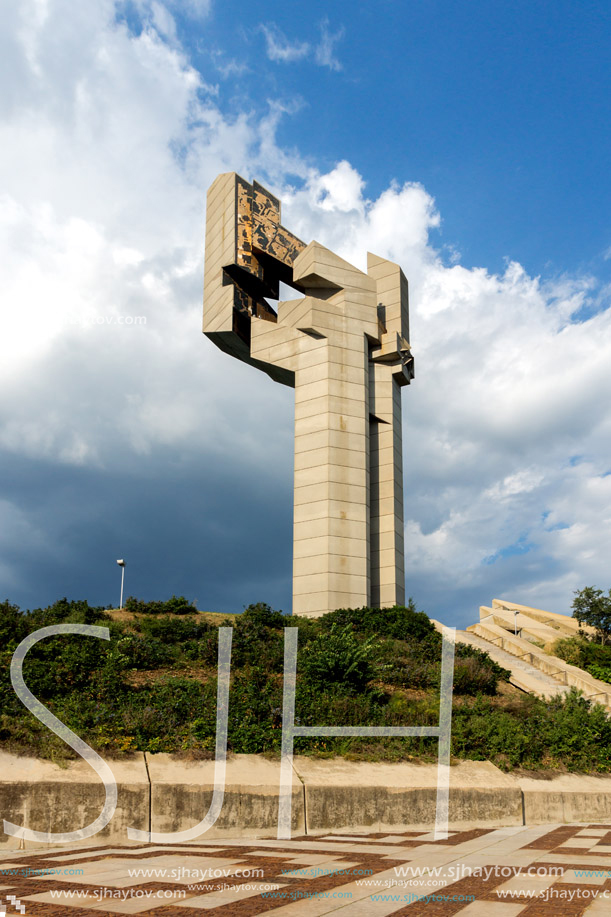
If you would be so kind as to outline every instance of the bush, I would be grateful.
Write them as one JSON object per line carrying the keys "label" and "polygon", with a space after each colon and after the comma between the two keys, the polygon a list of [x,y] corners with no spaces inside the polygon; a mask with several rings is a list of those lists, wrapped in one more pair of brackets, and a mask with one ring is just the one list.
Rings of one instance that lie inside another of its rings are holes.
{"label": "bush", "polygon": [[24,639],[28,632],[27,616],[19,610],[19,606],[12,604],[8,599],[0,604],[0,648],[6,649],[10,648],[12,653],[20,642]]}
{"label": "bush", "polygon": [[611,664],[611,645],[596,644],[583,635],[559,639],[553,644],[552,652],[570,664],[586,669],[593,665],[609,668]]}
{"label": "bush", "polygon": [[229,748],[236,753],[260,753],[264,751],[279,751],[281,742],[283,685],[281,678],[270,678],[268,672],[260,666],[251,666],[235,674],[230,694],[229,709]]}
{"label": "bush", "polygon": [[554,642],[551,648],[552,654],[572,665],[580,667],[584,666],[584,652],[586,641],[584,637],[567,637],[558,639]]}
{"label": "bush", "polygon": [[471,707],[459,707],[454,710],[452,726],[452,749],[454,754],[478,760],[488,759],[505,770],[512,767],[565,769],[571,771],[611,771],[611,722],[602,706],[585,699],[578,691],[572,689],[564,695],[558,695],[548,702],[532,696],[519,699],[519,704],[505,711],[495,708],[490,700],[479,696]]}
{"label": "bush", "polygon": [[194,641],[198,641],[216,631],[215,627],[204,619],[199,617],[195,619],[190,618],[178,619],[167,614],[162,616],[149,616],[138,622],[138,629],[149,639],[154,639],[170,643],[182,644]]}
{"label": "bush", "polygon": [[473,656],[455,660],[454,675],[454,694],[475,696],[479,694],[490,695],[496,695],[498,678],[489,666],[487,666]]}
{"label": "bush", "polygon": [[359,609],[340,609],[323,616],[320,620],[322,627],[331,627],[335,624],[344,625],[350,624],[359,633],[370,634],[404,640],[410,638],[419,640],[438,634],[433,624],[425,613],[417,611],[412,599],[408,599],[408,606],[395,606],[385,609],[364,607]]}
{"label": "bush", "polygon": [[130,596],[126,599],[124,608],[128,611],[139,614],[169,614],[180,615],[198,613],[198,609],[183,596],[173,596],[166,601],[151,601],[147,602]]}
{"label": "bush", "polygon": [[592,665],[587,667],[587,671],[595,678],[600,680],[611,684],[611,667],[606,667],[598,665]]}
{"label": "bush", "polygon": [[358,639],[350,622],[341,627],[335,622],[326,633],[321,634],[308,643],[299,660],[299,669],[307,680],[320,689],[355,693],[364,691],[374,676],[373,662],[379,644],[374,636],[364,639]]}
{"label": "bush", "polygon": [[132,669],[154,669],[171,663],[177,656],[176,648],[166,641],[149,637],[144,638],[133,634],[128,634],[116,642],[117,663],[121,668]]}
{"label": "bush", "polygon": [[238,668],[246,666],[260,666],[270,673],[282,673],[284,653],[283,644],[283,627],[290,621],[281,613],[262,603],[250,606],[232,621],[233,626],[232,649],[232,665]]}
{"label": "bush", "polygon": [[576,593],[572,604],[573,610],[573,617],[581,624],[585,624],[596,629],[602,645],[611,641],[611,588],[606,596],[602,590],[591,587],[586,587]]}
{"label": "bush", "polygon": [[487,653],[477,648],[465,644],[457,643],[455,650],[454,683],[454,694],[474,696],[478,694],[496,695],[499,681],[509,682],[511,672],[493,661]]}
{"label": "bush", "polygon": [[256,603],[248,606],[238,620],[243,622],[247,621],[260,626],[269,627],[276,629],[280,629],[289,625],[290,618],[279,611],[274,610],[268,605],[264,603]]}

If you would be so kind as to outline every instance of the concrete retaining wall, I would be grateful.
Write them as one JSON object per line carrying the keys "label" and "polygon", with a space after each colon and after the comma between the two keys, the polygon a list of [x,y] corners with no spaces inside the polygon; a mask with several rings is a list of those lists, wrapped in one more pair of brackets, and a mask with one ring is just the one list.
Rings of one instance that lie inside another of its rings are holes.
{"label": "concrete retaining wall", "polygon": [[524,802],[525,824],[572,823],[576,822],[611,823],[611,778],[571,774],[560,776],[551,780],[543,780],[528,778],[520,778],[519,783],[523,794]]}
{"label": "concrete retaining wall", "polygon": [[[207,836],[243,836],[246,831],[256,832],[258,836],[276,836],[278,820],[278,791],[280,776],[279,762],[255,755],[236,755],[227,760],[225,790],[221,813],[213,827],[207,832]],[[207,814],[212,797],[214,782],[214,761],[189,762],[175,760],[168,754],[146,755],[151,784],[152,831],[175,832],[197,825]],[[292,833],[298,835],[306,833],[303,789],[298,777],[294,773],[292,801]]]}
{"label": "concrete retaining wall", "polygon": [[[105,800],[104,786],[90,766],[81,760],[71,763],[65,769],[48,761],[15,756],[0,752],[0,819],[37,831],[58,833],[76,831],[93,822],[101,814]],[[125,842],[128,827],[149,830],[149,781],[143,753],[127,761],[114,761],[110,764],[118,786],[117,808],[110,823],[92,838],[79,843],[86,845]],[[0,844],[11,847],[19,847],[19,839],[2,832]],[[27,848],[34,845],[27,842]]]}
{"label": "concrete retaining wall", "polygon": [[[292,808],[292,835],[419,829],[428,830],[434,826],[437,770],[435,765],[348,762],[342,759],[320,760],[297,756],[294,761]],[[611,777],[562,776],[549,781],[505,775],[488,762],[462,762],[450,768],[450,829],[570,822],[611,822]],[[208,813],[214,781],[214,762],[182,762],[165,755],[139,755],[129,761],[109,762],[118,784],[118,807],[110,824],[93,838],[79,842],[84,846],[128,843],[127,827],[164,832],[180,831],[195,825]],[[63,769],[49,762],[0,754],[0,814],[3,819],[40,831],[73,831],[95,820],[102,810],[104,792],[98,777],[85,762],[77,761]],[[252,755],[235,755],[227,763],[225,798],[219,819],[206,837],[276,837],[278,813],[279,762]],[[2,833],[0,844],[11,849],[20,846],[19,839]],[[27,840],[26,848],[38,846]]]}
{"label": "concrete retaining wall", "polygon": [[[304,786],[308,834],[327,833],[346,829],[375,831],[408,830],[412,828],[432,829],[435,821],[437,782],[437,767],[429,765],[353,762],[337,759],[323,760],[296,756],[294,766]],[[493,827],[522,824],[522,798],[518,783],[488,762],[463,762],[451,767],[449,821],[453,829],[469,827]]]}

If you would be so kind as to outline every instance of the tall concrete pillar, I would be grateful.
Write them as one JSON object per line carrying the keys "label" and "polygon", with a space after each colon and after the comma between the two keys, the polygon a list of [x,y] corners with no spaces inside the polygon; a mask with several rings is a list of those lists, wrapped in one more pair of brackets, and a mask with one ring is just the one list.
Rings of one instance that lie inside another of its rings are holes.
{"label": "tall concrete pillar", "polygon": [[[222,350],[268,373],[274,380],[295,387],[295,436],[293,614],[316,617],[340,607],[391,606],[404,601],[403,517],[400,389],[413,378],[413,362],[409,348],[407,282],[398,266],[370,254],[367,275],[315,241],[305,245],[280,224],[280,202],[256,182],[251,185],[232,172],[217,178],[208,192],[204,294],[204,333]],[[291,285],[304,296],[272,307],[268,299],[278,299],[280,280]]]}

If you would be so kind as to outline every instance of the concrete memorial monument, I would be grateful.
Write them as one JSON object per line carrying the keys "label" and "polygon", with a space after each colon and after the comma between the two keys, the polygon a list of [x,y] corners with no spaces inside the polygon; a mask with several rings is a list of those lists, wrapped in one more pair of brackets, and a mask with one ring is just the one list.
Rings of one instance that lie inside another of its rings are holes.
{"label": "concrete memorial monument", "polygon": [[[368,253],[366,274],[314,240],[307,245],[281,225],[280,202],[257,182],[250,184],[233,172],[219,175],[209,189],[207,203],[203,332],[223,351],[267,373],[273,380],[295,388],[295,438],[293,614],[316,617],[340,607],[389,606],[405,602],[404,571],[401,388],[414,377],[409,341],[408,284],[398,265]],[[280,296],[280,281],[299,291],[301,298],[269,304]]]}

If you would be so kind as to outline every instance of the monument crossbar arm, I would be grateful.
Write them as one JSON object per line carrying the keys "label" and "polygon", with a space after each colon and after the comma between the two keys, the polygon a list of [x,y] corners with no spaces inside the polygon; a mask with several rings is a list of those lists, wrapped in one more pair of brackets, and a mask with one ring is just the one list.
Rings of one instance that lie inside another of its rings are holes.
{"label": "monument crossbar arm", "polygon": [[[295,460],[293,548],[293,614],[316,617],[340,607],[389,606],[405,602],[404,563],[401,389],[413,379],[414,367],[409,341],[408,285],[399,265],[368,253],[366,274],[314,240],[306,244],[282,225],[280,201],[257,182],[249,183],[234,172],[218,176],[208,191],[207,203],[203,333],[223,351],[267,373],[273,380],[295,388]],[[299,298],[279,302],[281,282],[294,288]]]}

